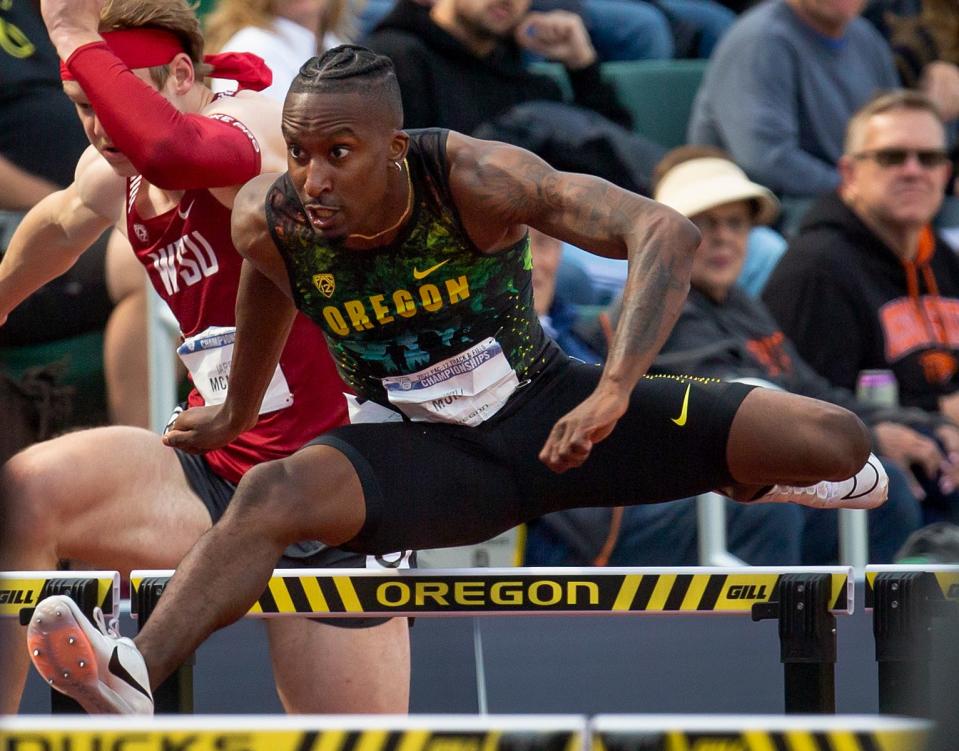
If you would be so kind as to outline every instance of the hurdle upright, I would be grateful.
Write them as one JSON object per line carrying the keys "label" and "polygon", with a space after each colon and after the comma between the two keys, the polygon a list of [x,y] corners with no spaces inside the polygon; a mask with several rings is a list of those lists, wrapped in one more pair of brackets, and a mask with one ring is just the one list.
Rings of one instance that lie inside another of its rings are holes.
{"label": "hurdle upright", "polygon": [[929,564],[909,565],[872,565],[866,567],[865,609],[873,611],[873,630],[876,644],[875,658],[878,664],[880,712],[918,716],[929,716],[931,709],[931,668],[937,652],[936,647],[946,630],[955,633],[959,627],[959,565]]}

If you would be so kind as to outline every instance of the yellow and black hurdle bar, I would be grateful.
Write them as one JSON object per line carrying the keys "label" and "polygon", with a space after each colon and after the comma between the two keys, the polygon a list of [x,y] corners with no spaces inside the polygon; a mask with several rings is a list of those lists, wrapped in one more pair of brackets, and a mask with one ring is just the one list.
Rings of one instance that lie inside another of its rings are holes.
{"label": "yellow and black hurdle bar", "polygon": [[932,735],[931,723],[915,719],[866,716],[676,715],[600,715],[590,719],[582,715],[394,716],[220,716],[196,717],[10,717],[0,722],[0,751],[828,751],[925,751]]}
{"label": "yellow and black hurdle bar", "polygon": [[[246,616],[257,618],[319,616],[325,617],[388,616],[434,617],[464,617],[510,615],[644,615],[656,614],[749,615],[753,620],[776,619],[779,625],[780,659],[784,667],[784,707],[788,713],[835,713],[836,615],[853,613],[853,575],[850,567],[690,568],[525,568],[449,570],[277,569],[263,594]],[[155,607],[173,571],[141,571],[131,573],[131,612],[141,628]],[[23,579],[6,581],[0,573],[0,586],[26,592],[22,602],[0,605],[0,614],[18,614],[24,622],[42,596],[61,592],[46,584],[63,579],[62,572],[33,572],[29,588]],[[192,665],[186,664],[157,690],[155,696],[157,712],[193,712]],[[100,582],[98,572],[74,572],[70,580]],[[75,706],[54,694],[54,711],[75,711]],[[87,599],[80,605],[87,613],[102,602]]]}

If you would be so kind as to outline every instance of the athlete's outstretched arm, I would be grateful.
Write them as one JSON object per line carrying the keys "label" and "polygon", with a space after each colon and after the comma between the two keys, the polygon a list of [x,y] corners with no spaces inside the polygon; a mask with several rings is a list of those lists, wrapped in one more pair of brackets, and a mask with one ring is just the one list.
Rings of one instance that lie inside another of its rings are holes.
{"label": "athlete's outstretched arm", "polygon": [[[279,134],[274,117],[265,129],[246,120],[259,120],[254,110],[237,104],[213,105],[202,114],[180,110],[153,87],[133,73],[105,42],[98,30],[102,0],[41,0],[43,18],[58,54],[73,78],[79,84],[112,142],[150,183],[166,190],[239,186],[260,172],[262,147],[253,132]],[[164,86],[166,91],[186,95],[196,84],[195,71],[186,54],[181,52],[168,64],[171,74]],[[242,125],[235,119],[239,108],[244,121]]]}
{"label": "athlete's outstretched arm", "polygon": [[240,279],[236,307],[236,336],[226,401],[219,407],[187,410],[179,416],[173,427],[164,437],[164,443],[192,452],[199,452],[225,445],[257,422],[260,405],[281,355],[296,314],[282,260],[268,231],[263,207],[267,190],[276,178],[276,174],[265,174],[246,184],[237,195],[232,214],[231,225],[234,245],[244,258]]}
{"label": "athlete's outstretched arm", "polygon": [[557,422],[539,457],[556,472],[583,464],[594,443],[607,437],[627,408],[631,390],[647,371],[679,315],[688,292],[691,262],[701,237],[693,224],[672,209],[591,176],[559,172],[526,150],[451,134],[447,146],[454,197],[469,232],[480,247],[494,251],[516,239],[524,224],[603,256],[627,258],[629,266],[622,311],[600,382],[591,397]]}

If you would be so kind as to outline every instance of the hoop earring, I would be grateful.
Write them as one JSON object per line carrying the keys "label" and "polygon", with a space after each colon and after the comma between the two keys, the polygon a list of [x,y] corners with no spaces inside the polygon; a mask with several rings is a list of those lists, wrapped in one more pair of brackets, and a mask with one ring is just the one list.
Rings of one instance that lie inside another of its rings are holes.
{"label": "hoop earring", "polygon": [[392,161],[391,163],[394,168],[399,172],[402,172],[402,168],[399,161]]}

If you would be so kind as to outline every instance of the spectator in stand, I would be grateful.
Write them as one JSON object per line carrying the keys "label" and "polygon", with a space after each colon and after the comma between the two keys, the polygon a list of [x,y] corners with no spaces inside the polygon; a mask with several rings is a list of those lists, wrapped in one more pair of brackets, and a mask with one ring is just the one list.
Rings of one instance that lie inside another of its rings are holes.
{"label": "spectator in stand", "polygon": [[[538,12],[560,9],[572,10],[582,17],[602,61],[672,58],[708,58],[719,40],[735,20],[735,14],[721,3],[711,0],[533,0],[531,9]],[[665,41],[658,50],[651,41],[661,39],[665,30]]]}
{"label": "spectator in stand", "polygon": [[[353,37],[355,20],[347,0],[219,0],[215,8],[207,17],[204,26],[209,49],[214,52],[251,52],[263,58],[273,72],[273,82],[263,93],[283,102],[290,84],[304,62],[325,50],[343,43]],[[216,92],[236,89],[236,82],[216,82],[213,88]]]}
{"label": "spectator in stand", "polygon": [[863,3],[834,0],[768,0],[739,18],[714,53],[693,107],[687,135],[690,143],[715,145],[726,150],[751,178],[781,194],[813,196],[834,188],[839,181],[834,166],[842,147],[842,124],[879,89],[891,88],[898,83],[890,52],[879,33],[858,16]]}
{"label": "spectator in stand", "polygon": [[[657,371],[729,379],[753,378],[768,382],[773,387],[838,404],[857,413],[871,429],[874,443],[891,476],[917,463],[930,475],[942,473],[951,484],[959,480],[959,471],[933,440],[910,428],[935,429],[941,422],[919,410],[885,409],[857,401],[849,390],[833,387],[806,363],[760,302],[746,295],[737,284],[744,261],[750,228],[774,220],[779,205],[772,193],[749,179],[727,156],[710,147],[687,146],[670,151],[657,169],[656,199],[692,219],[704,236],[693,263],[690,293],[682,313],[654,366]],[[915,494],[909,490],[908,483],[921,493],[911,475],[903,474],[885,506],[870,513],[870,545],[872,562],[891,562],[893,555],[920,522],[921,514]],[[835,561],[838,554],[836,514],[817,517],[804,513],[806,531],[802,540],[802,562],[809,565]],[[953,440],[959,440],[959,428],[943,425],[942,430],[950,432]]]}
{"label": "spectator in stand", "polygon": [[[920,12],[903,17],[890,15],[891,40],[897,68],[904,84],[911,88],[919,88],[929,93],[947,119],[959,113],[959,4],[952,0],[923,0]],[[941,211],[937,221],[939,227],[955,227],[959,222],[959,200],[955,196],[959,191],[959,182],[954,182],[951,190],[952,196],[947,196],[946,203],[951,212]],[[951,122],[952,158],[954,166],[959,166],[959,146],[956,142],[957,122]],[[959,242],[947,238],[954,249],[959,248]],[[955,229],[943,235],[956,235]]]}
{"label": "spectator in stand", "polygon": [[[601,302],[608,305],[619,293],[625,281],[625,265],[610,259],[600,258],[576,247],[564,245],[561,264],[557,277],[558,297],[562,302],[591,305]],[[736,285],[751,297],[757,298],[761,293],[766,281],[787,247],[786,239],[778,232],[763,224],[755,224],[749,232],[745,261],[742,265]],[[728,159],[726,152],[716,147],[698,146],[691,152],[704,156],[710,155]],[[654,185],[663,178],[663,169],[673,167],[673,159],[664,157],[654,171]],[[585,276],[596,289],[591,290],[579,281],[579,276]],[[573,321],[568,325],[581,331],[584,327],[581,323]],[[686,149],[669,153],[686,153]],[[567,314],[563,319],[569,319]]]}
{"label": "spectator in stand", "polygon": [[[647,565],[694,565],[698,563],[696,503],[692,498],[658,504],[617,508],[594,508],[572,509],[548,514],[528,523],[523,564],[529,566]],[[566,296],[579,285],[590,287],[590,281],[582,270],[571,264],[559,265],[564,243],[531,229],[531,247],[534,259],[532,276],[535,308],[544,329],[567,354],[588,363],[601,364],[605,358],[606,344],[611,336],[608,314],[602,312],[598,318],[579,316],[579,306],[571,304]],[[747,505],[729,501],[727,505],[727,536],[730,553],[752,565],[797,565],[801,563],[801,535],[803,516],[800,510],[790,505],[770,504]],[[598,300],[593,292],[588,289],[580,292],[578,299]],[[895,493],[897,478],[891,476],[890,494]],[[555,295],[558,282],[561,293]]]}
{"label": "spectator in stand", "polygon": [[[869,21],[888,41],[892,33],[889,22],[897,18],[913,18],[918,17],[922,10],[923,0],[868,0],[861,16]],[[949,3],[952,0],[944,0]]]}
{"label": "spectator in stand", "polygon": [[[887,564],[923,518],[916,496],[924,493],[910,473],[911,465],[920,465],[928,475],[942,474],[948,483],[959,479],[959,470],[932,440],[909,426],[932,430],[940,426],[959,439],[959,430],[919,410],[883,409],[856,401],[848,390],[833,387],[806,364],[763,306],[743,292],[737,283],[746,255],[747,236],[754,225],[773,221],[779,206],[772,192],[750,180],[723,152],[713,147],[687,146],[671,150],[657,168],[656,199],[690,218],[699,228],[703,238],[693,262],[690,293],[683,311],[652,369],[657,372],[727,379],[753,379],[773,387],[839,404],[855,412],[868,424],[891,479],[889,499],[882,508],[870,512],[870,561]],[[727,523],[730,552],[754,565],[829,564],[838,559],[838,521],[835,513],[815,515],[803,509],[793,514],[728,502]],[[696,563],[696,506],[691,498],[651,508],[625,508],[608,562],[618,565],[679,565]],[[526,563],[586,566],[602,549],[614,526],[609,510],[591,509],[550,515],[529,525]],[[586,326],[566,326],[562,342],[598,350],[597,360],[605,354],[606,334],[597,326],[591,336]],[[534,277],[540,268],[542,255],[535,255]],[[534,254],[544,246],[534,243]]]}
{"label": "spectator in stand", "polygon": [[406,127],[444,127],[466,133],[513,106],[535,100],[562,101],[562,91],[551,77],[526,70],[522,53],[528,49],[564,66],[569,76],[576,105],[594,111],[625,127],[632,127],[632,119],[611,88],[600,79],[598,56],[581,18],[569,12],[529,13],[529,0],[496,5],[490,0],[437,0],[431,6],[410,0],[399,0],[366,41],[372,48],[392,58],[401,86]]}
{"label": "spectator in stand", "polygon": [[[590,305],[598,300],[592,287],[592,282],[584,271],[570,264],[562,265],[564,243],[536,230],[530,230],[530,243],[534,261],[532,277],[535,309],[544,330],[568,355],[587,363],[600,364],[603,359],[575,328],[579,318],[580,300],[586,299]],[[567,278],[561,280],[560,276],[564,270]]]}
{"label": "spectator in stand", "polygon": [[[49,40],[40,15],[38,2],[0,3],[0,33],[5,43],[0,45],[0,210],[0,237],[0,259],[23,212],[73,181],[73,169],[88,144],[71,102],[62,91],[57,54]],[[83,418],[146,427],[148,423],[147,370],[145,340],[145,278],[122,237],[105,234],[82,260],[67,273],[40,289],[14,313],[0,330],[0,347],[15,347],[54,341],[104,329],[104,369],[106,378],[108,415],[95,414],[90,410],[76,410]]]}
{"label": "spectator in stand", "polygon": [[[804,218],[798,233],[767,283],[762,299],[809,364],[835,386],[852,390],[862,369],[891,368],[898,381],[901,404],[958,422],[959,412],[959,261],[930,225],[941,204],[950,173],[943,120],[934,104],[918,91],[900,90],[877,97],[857,112],[848,124],[844,153],[838,164],[842,180],[839,190],[823,195]],[[924,486],[930,494],[925,505],[929,522],[939,516],[956,517],[955,494],[943,495],[931,476]],[[952,463],[959,461],[959,444],[950,432],[936,432]]]}
{"label": "spectator in stand", "polygon": [[[945,87],[942,97],[954,99],[959,96],[959,85],[956,80],[959,63],[959,5],[953,0],[923,0],[920,12],[903,16],[892,14],[887,19],[890,29],[889,39],[893,49],[895,62],[903,83],[910,88],[919,88],[923,86],[923,76],[942,77],[936,84]],[[956,111],[959,107],[953,100],[951,108],[943,107],[941,99],[935,98],[941,109]]]}
{"label": "spectator in stand", "polygon": [[[4,29],[0,51],[0,152],[4,160],[0,183],[0,210],[27,211],[42,198],[71,182],[76,161],[88,144],[70,102],[61,89],[56,53],[48,38],[40,15],[38,2],[28,1],[15,3],[0,3],[0,28]],[[18,195],[13,192],[20,185],[31,186]],[[14,168],[25,174],[19,179],[15,178]],[[29,132],[34,137],[24,138]]]}
{"label": "spectator in stand", "polygon": [[[843,126],[854,112],[880,91],[900,86],[890,47],[873,26],[859,16],[866,0],[767,0],[739,19],[721,42],[711,60],[694,105],[688,132],[689,143],[716,145],[726,150],[751,178],[786,197],[812,198],[836,188],[840,181],[836,164],[842,152]],[[807,205],[787,200],[786,227],[790,230],[795,215]],[[949,104],[929,81],[930,92],[940,106]],[[944,106],[947,120],[958,114],[952,106]]]}
{"label": "spectator in stand", "polygon": [[[633,121],[610,85],[601,80],[598,56],[580,16],[569,12],[529,13],[529,0],[502,3],[497,0],[437,0],[430,8],[412,0],[399,0],[392,11],[366,40],[369,47],[392,58],[401,87],[406,127],[444,127],[486,139],[506,141],[533,151],[560,170],[594,173],[634,192],[648,193],[652,169],[665,150],[631,131]],[[565,66],[573,89],[574,105],[564,104],[561,88],[550,76],[531,72],[524,65],[523,51],[530,50]]]}
{"label": "spectator in stand", "polygon": [[[722,4],[709,0],[532,0],[530,10],[543,13],[560,10],[574,13],[581,17],[595,46],[601,62],[616,61],[665,59],[688,57],[708,57],[720,38],[735,20],[735,14]],[[360,14],[361,30],[367,35],[390,11],[394,4],[392,0],[366,0]],[[424,5],[432,5],[434,0],[415,0]]]}

